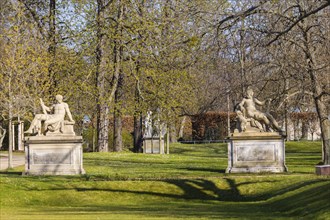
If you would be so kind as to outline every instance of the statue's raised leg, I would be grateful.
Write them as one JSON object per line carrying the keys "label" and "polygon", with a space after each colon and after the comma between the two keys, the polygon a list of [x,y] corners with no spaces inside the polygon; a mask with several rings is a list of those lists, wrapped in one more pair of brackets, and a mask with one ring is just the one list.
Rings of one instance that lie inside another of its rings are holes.
{"label": "statue's raised leg", "polygon": [[40,136],[41,132],[41,121],[43,121],[47,120],[47,115],[43,114],[37,114],[32,121],[30,126],[29,129],[24,132],[24,133],[29,134],[33,134],[38,133]]}

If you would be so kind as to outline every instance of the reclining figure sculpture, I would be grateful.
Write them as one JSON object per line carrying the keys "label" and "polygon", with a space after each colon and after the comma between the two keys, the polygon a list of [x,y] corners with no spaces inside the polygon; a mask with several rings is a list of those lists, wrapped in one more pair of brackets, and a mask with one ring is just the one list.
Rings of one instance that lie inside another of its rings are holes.
{"label": "reclining figure sculpture", "polygon": [[271,132],[273,131],[282,132],[282,131],[275,119],[269,113],[265,113],[260,111],[256,109],[256,104],[262,106],[267,102],[265,101],[261,102],[253,96],[254,94],[253,90],[248,87],[246,97],[244,97],[242,101],[238,104],[238,108],[236,110],[238,122],[238,128],[239,132],[245,132],[252,128],[254,130],[259,130],[259,132]]}

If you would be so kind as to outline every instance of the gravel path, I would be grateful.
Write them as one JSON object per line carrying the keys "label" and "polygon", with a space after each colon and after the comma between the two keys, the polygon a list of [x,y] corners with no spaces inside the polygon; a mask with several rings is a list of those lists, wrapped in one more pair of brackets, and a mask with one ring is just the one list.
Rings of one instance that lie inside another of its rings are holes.
{"label": "gravel path", "polygon": [[[15,167],[20,166],[25,164],[25,156],[23,155],[13,155],[12,163],[13,167]],[[8,167],[8,154],[2,153],[0,153],[0,170],[6,170]]]}

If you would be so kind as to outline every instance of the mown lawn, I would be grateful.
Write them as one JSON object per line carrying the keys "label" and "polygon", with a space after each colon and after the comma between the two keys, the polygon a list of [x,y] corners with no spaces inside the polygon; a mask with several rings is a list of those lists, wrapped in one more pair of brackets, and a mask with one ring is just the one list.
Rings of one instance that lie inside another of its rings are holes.
{"label": "mown lawn", "polygon": [[188,145],[179,144],[171,145],[171,155],[157,155],[135,154],[130,152],[118,153],[84,153],[84,168],[88,174],[80,176],[22,176],[23,167],[0,173],[0,205],[1,219],[154,219],[326,219],[330,219],[330,177],[314,175],[315,165],[321,161],[321,142],[288,142],[286,146],[286,163],[290,172],[281,174],[226,174],[225,170],[227,166],[227,152],[225,144],[212,144]]}

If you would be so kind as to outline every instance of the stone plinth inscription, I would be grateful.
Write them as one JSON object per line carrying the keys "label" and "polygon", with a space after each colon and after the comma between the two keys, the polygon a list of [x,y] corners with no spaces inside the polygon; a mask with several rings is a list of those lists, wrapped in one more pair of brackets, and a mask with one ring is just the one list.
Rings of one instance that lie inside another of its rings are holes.
{"label": "stone plinth inscription", "polygon": [[237,157],[237,161],[256,161],[260,162],[265,161],[275,161],[275,145],[262,145],[264,146],[256,145],[237,145],[236,147]]}
{"label": "stone plinth inscription", "polygon": [[276,135],[263,133],[258,133],[255,135],[243,134],[239,133],[238,135],[234,135],[229,139],[228,146],[228,166],[226,170],[227,173],[249,173],[270,172],[275,173],[282,172],[286,172],[287,168],[285,164],[285,146],[284,139],[280,135]]}
{"label": "stone plinth inscription", "polygon": [[54,151],[38,149],[39,150],[35,150],[32,155],[32,164],[71,164],[71,154],[69,149],[63,149],[59,152],[54,152]]}
{"label": "stone plinth inscription", "polygon": [[84,174],[85,172],[82,165],[83,158],[82,155],[82,136],[66,136],[38,136],[26,137],[25,142],[25,156],[26,154],[25,173],[23,174],[30,175],[69,175]]}

